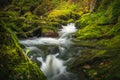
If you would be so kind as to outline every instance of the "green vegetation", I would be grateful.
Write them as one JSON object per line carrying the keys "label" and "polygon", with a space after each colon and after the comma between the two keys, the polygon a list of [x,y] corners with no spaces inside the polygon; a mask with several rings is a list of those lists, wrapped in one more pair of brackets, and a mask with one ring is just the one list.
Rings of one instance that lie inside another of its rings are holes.
{"label": "green vegetation", "polygon": [[1,39],[0,44],[0,78],[3,80],[39,80],[37,79],[42,80],[46,80],[46,78],[41,71],[38,66],[29,59],[23,52],[19,45],[16,36],[15,38],[15,34],[12,33],[10,29],[7,28],[5,23],[4,22],[0,22],[0,41]]}
{"label": "green vegetation", "polygon": [[[91,13],[83,14],[83,16],[77,21],[77,25],[80,25],[81,29],[78,30],[76,34],[75,33],[76,38],[74,41],[78,43],[78,45],[89,48],[87,50],[86,48],[82,50],[81,54],[75,61],[72,65],[75,64],[77,64],[73,67],[77,66],[81,66],[79,67],[83,68],[83,72],[85,72],[88,76],[90,80],[112,80],[114,79],[119,80],[120,78],[120,74],[119,70],[120,68],[117,66],[120,66],[119,62],[120,57],[119,52],[120,54],[120,42],[120,34],[119,29],[120,31],[119,20],[119,12],[120,14],[119,7],[120,1],[116,0],[112,1],[106,0],[102,0],[100,4],[96,10],[95,12]],[[83,67],[87,65],[89,65],[90,68]]]}
{"label": "green vegetation", "polygon": [[[76,28],[77,26],[78,30],[75,34],[73,34],[74,39],[73,40],[76,44],[73,46],[80,46],[84,48],[81,51],[81,55],[77,56],[75,60],[71,63],[69,67],[71,71],[72,71],[79,75],[78,68],[81,68],[84,73],[88,79],[89,80],[115,80],[113,79],[119,80],[120,78],[120,65],[119,61],[120,57],[120,7],[120,0],[20,0],[22,1],[16,0],[7,0],[5,1],[1,0],[0,3],[0,57],[0,77],[4,80],[6,80],[3,78],[14,80],[45,80],[45,78],[42,73],[34,63],[29,60],[23,53],[20,47],[19,47],[17,39],[15,35],[19,38],[26,38],[39,35],[40,36],[45,33],[51,31],[56,32],[58,28],[62,25],[64,25],[72,22],[76,23]],[[87,69],[86,67],[87,64]]]}

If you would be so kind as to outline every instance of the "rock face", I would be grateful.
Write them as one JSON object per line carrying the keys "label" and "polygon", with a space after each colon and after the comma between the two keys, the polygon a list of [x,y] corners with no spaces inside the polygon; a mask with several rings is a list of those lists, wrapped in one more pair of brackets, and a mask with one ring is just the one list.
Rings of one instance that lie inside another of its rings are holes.
{"label": "rock face", "polygon": [[22,50],[19,46],[17,40],[13,34],[6,26],[3,22],[0,22],[0,79],[3,80],[46,80],[46,78],[41,71],[38,66],[34,63],[24,54]]}

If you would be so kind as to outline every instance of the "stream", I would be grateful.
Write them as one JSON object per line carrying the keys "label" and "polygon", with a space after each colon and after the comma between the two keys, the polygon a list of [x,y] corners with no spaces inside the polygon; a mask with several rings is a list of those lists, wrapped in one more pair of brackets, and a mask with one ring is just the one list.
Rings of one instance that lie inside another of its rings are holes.
{"label": "stream", "polygon": [[76,76],[74,74],[67,70],[67,65],[74,59],[73,55],[78,55],[80,53],[79,50],[80,49],[73,49],[72,44],[75,44],[70,40],[72,39],[71,34],[76,32],[77,30],[74,23],[71,23],[65,26],[63,26],[61,27],[63,28],[58,30],[59,36],[59,38],[43,37],[36,38],[36,37],[24,40],[19,40],[20,44],[24,45],[25,46],[24,51],[29,50],[28,54],[27,54],[30,59],[31,59],[37,63],[40,67],[40,68],[47,77],[48,80],[78,80]]}

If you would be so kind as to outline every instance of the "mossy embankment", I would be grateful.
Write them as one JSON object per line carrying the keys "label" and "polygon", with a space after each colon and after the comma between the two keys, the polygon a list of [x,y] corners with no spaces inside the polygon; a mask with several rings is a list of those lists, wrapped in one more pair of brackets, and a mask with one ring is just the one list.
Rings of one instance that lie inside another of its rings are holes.
{"label": "mossy embankment", "polygon": [[37,65],[30,60],[23,52],[19,45],[16,37],[15,34],[12,33],[9,28],[7,28],[5,23],[1,21],[0,24],[0,79],[5,80],[46,80],[46,78],[43,74],[42,72]]}
{"label": "mossy embankment", "polygon": [[[40,37],[43,34],[50,31],[56,32],[57,29],[61,27],[61,25],[65,25],[69,23],[74,22],[79,19],[82,14],[85,13],[89,12],[89,6],[87,5],[90,1],[89,2],[85,1],[77,0],[79,1],[69,0],[61,0],[63,1],[57,0],[20,0],[22,1],[14,0],[10,0],[8,4],[8,1],[0,1],[1,6],[0,11],[0,16],[1,20],[5,22],[7,26],[8,27],[16,33],[19,38],[26,38],[36,36]],[[91,0],[93,1],[95,0]],[[3,4],[5,5],[2,5]]]}
{"label": "mossy embankment", "polygon": [[[53,0],[52,2],[48,0],[45,1],[41,0],[20,0],[22,1],[14,0],[10,0],[9,4],[8,5],[8,1],[0,1],[1,6],[0,11],[0,16],[1,20],[5,22],[8,28],[9,28],[13,31],[14,31],[16,35],[20,38],[26,38],[36,36],[40,37],[42,35],[42,31],[44,34],[44,29],[52,30],[55,31],[55,28],[47,22],[46,14],[48,14],[49,10],[53,9],[54,6],[55,8],[55,3]],[[49,9],[48,7],[49,5]],[[5,5],[2,5],[3,4]]]}
{"label": "mossy embankment", "polygon": [[119,12],[120,6],[119,8],[120,1],[118,0],[110,0],[112,1],[106,0],[101,0],[98,4],[100,5],[95,8],[95,12],[83,14],[79,20],[77,21],[77,25],[80,25],[80,28],[74,36],[77,38],[72,41],[75,41],[76,45],[74,46],[80,46],[85,47],[81,50],[81,54],[72,64],[71,70],[77,71],[81,70],[87,75],[84,75],[90,79],[88,80],[114,80],[112,79],[119,80],[120,78],[120,70],[119,66],[120,66],[119,62],[120,56],[120,18],[120,10]]}

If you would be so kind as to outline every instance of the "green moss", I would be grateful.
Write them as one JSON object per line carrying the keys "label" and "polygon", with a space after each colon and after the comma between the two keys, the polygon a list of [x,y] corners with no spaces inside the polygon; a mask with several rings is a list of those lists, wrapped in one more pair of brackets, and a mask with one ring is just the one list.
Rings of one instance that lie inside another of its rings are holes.
{"label": "green moss", "polygon": [[62,17],[63,15],[63,17],[70,14],[70,10],[55,10],[51,12],[48,16],[49,18]]}
{"label": "green moss", "polygon": [[0,65],[1,63],[0,68],[0,78],[3,80],[38,80],[36,79],[42,80],[46,80],[46,79],[43,74],[40,70],[38,66],[32,62],[30,60],[23,52],[21,48],[20,48],[18,43],[17,38],[16,39],[14,33],[13,35],[9,28],[7,28],[4,22],[0,22],[0,41],[1,39],[0,44],[1,44],[0,47]]}
{"label": "green moss", "polygon": [[[13,68],[12,76],[10,76],[10,79],[15,80],[37,80],[35,79],[45,80],[45,77],[41,77],[43,76],[45,75],[42,75],[43,74],[36,65],[37,64],[35,64],[31,62],[27,63],[24,63],[20,64]],[[41,76],[39,75],[41,74]],[[14,74],[14,78],[13,76]]]}
{"label": "green moss", "polygon": [[[76,4],[72,3],[72,4],[65,1],[62,1],[62,2],[58,4],[58,6],[54,9],[57,10],[62,10],[60,11],[65,10],[74,11],[76,7]],[[63,4],[64,4],[64,5],[63,6]]]}
{"label": "green moss", "polygon": [[[63,1],[60,3],[59,3],[57,7],[48,14],[48,21],[51,22],[56,22],[60,24],[67,24],[71,22],[75,22],[73,21],[76,20],[79,18],[80,14],[79,13],[75,11],[77,7],[77,4],[67,2]],[[64,4],[64,5],[63,6],[63,4]]]}
{"label": "green moss", "polygon": [[119,34],[120,28],[120,21],[118,19],[118,23],[114,25],[114,27],[106,34],[110,34],[114,35]]}
{"label": "green moss", "polygon": [[89,69],[85,69],[85,68],[82,70],[86,73],[85,74],[89,76],[89,79],[87,80],[112,80],[114,79],[119,80],[120,78],[119,74],[120,74],[120,67],[119,69],[120,64],[118,63],[119,61],[120,56],[119,53],[120,43],[120,38],[119,33],[120,35],[120,30],[119,12],[118,10],[120,5],[119,4],[118,6],[119,2],[118,0],[110,0],[112,1],[106,0],[101,0],[99,5],[97,9],[96,7],[96,12],[91,13],[83,14],[80,19],[76,21],[80,28],[75,35],[76,37],[76,44],[77,44],[83,47],[82,51],[81,49],[81,55],[72,63],[73,67],[78,66],[76,67],[82,68],[85,67],[83,66],[87,64],[91,67]]}
{"label": "green moss", "polygon": [[77,33],[76,33],[78,37],[77,38],[81,39],[92,38],[96,38],[101,36],[102,30],[101,32],[101,27],[99,26],[93,25],[89,25],[84,28],[80,30],[79,29]]}
{"label": "green moss", "polygon": [[[53,1],[45,0],[47,1],[42,1],[42,3],[35,8],[34,13],[35,14],[39,16],[42,16],[48,14],[48,12],[54,8],[55,6],[56,8],[56,6],[59,1],[55,3]],[[48,8],[48,6],[49,6],[49,7]]]}

